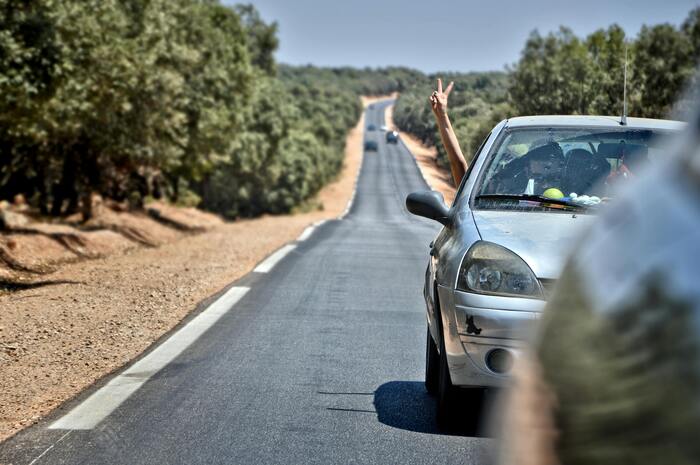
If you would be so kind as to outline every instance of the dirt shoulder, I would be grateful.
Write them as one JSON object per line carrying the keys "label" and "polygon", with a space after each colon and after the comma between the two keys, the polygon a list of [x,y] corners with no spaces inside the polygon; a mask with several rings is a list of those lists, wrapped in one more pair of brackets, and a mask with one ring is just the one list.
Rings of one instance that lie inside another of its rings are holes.
{"label": "dirt shoulder", "polygon": [[[0,441],[33,423],[102,377],[119,368],[140,354],[193,310],[198,303],[249,272],[258,262],[284,244],[295,239],[308,225],[320,220],[335,218],[343,212],[352,194],[361,159],[364,122],[362,118],[347,136],[344,167],[336,181],[326,186],[316,198],[323,209],[294,215],[271,216],[228,223],[202,215],[199,231],[189,231],[154,220],[152,215],[134,219],[123,216],[121,222],[154,221],[153,237],[140,238],[153,242],[140,245],[138,239],[127,239],[118,228],[95,230],[102,237],[84,237],[77,242],[89,240],[96,249],[101,244],[105,257],[79,261],[75,253],[66,253],[54,247],[55,239],[48,235],[44,244],[54,253],[65,253],[53,262],[62,264],[49,277],[56,284],[0,294]],[[18,243],[27,235],[18,234],[9,242],[15,250],[30,245]],[[188,212],[169,211],[169,219],[175,219]],[[134,224],[121,224],[133,231],[142,231]],[[27,266],[41,266],[45,258]],[[184,223],[192,224],[192,219],[179,217]],[[365,99],[365,105],[381,98]],[[110,224],[119,223],[119,219],[111,218]],[[55,233],[56,225],[47,225]],[[41,247],[33,253],[41,256]],[[9,243],[5,235],[3,247]],[[21,255],[31,256],[30,250]]]}
{"label": "dirt shoulder", "polygon": [[[454,199],[456,191],[451,174],[448,169],[443,168],[437,164],[437,151],[435,147],[428,147],[423,144],[414,136],[408,133],[400,132],[400,137],[416,159],[418,165],[424,177],[432,189],[442,193],[448,205],[451,205]],[[398,130],[393,120],[393,114],[394,106],[387,106],[385,115],[387,126],[391,129]]]}

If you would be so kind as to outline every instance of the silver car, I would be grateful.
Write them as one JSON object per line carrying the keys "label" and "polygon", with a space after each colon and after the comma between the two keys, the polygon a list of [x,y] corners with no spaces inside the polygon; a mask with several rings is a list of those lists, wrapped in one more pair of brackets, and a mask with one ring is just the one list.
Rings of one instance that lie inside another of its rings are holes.
{"label": "silver car", "polygon": [[662,139],[682,128],[682,122],[630,118],[622,125],[619,118],[586,116],[540,116],[515,118],[503,121],[496,126],[477,152],[459,188],[454,204],[449,209],[440,194],[433,191],[413,193],[405,200],[410,213],[438,221],[444,226],[432,244],[425,280],[424,294],[427,310],[426,389],[437,396],[437,417],[439,422],[449,421],[458,392],[461,399],[480,399],[480,389],[459,389],[503,386],[528,330],[539,316],[549,292],[559,275],[570,248],[581,237],[595,212],[613,196],[617,186],[633,178],[661,153]]}

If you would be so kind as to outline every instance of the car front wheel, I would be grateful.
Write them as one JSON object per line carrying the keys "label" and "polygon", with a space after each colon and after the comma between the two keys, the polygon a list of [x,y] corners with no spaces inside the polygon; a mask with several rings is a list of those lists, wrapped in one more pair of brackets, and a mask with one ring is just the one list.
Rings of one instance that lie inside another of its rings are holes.
{"label": "car front wheel", "polygon": [[432,395],[436,394],[438,390],[440,361],[440,356],[438,352],[436,343],[431,335],[429,327],[428,326],[426,341],[426,355],[425,378],[425,386],[428,393]]}
{"label": "car front wheel", "polygon": [[456,389],[453,385],[450,376],[444,340],[444,335],[440,341],[439,363],[437,389],[437,408],[436,417],[438,425],[442,427],[447,427],[451,426],[453,422],[456,393]]}

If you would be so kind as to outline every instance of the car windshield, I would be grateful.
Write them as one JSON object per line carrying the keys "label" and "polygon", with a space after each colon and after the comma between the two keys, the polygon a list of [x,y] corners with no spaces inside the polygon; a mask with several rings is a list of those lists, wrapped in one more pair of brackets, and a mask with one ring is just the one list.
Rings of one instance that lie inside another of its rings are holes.
{"label": "car windshield", "polygon": [[476,208],[515,208],[558,209],[564,208],[589,209],[607,201],[611,196],[616,184],[632,179],[647,165],[653,162],[660,154],[663,136],[669,132],[659,130],[624,128],[619,129],[570,127],[544,128],[508,128],[492,152],[476,188],[475,203]]}

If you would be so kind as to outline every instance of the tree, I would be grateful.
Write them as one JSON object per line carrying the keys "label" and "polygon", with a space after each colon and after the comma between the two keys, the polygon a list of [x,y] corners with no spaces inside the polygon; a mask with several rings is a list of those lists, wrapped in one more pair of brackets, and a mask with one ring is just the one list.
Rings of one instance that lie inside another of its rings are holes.
{"label": "tree", "polygon": [[700,59],[700,7],[697,7],[690,12],[682,25],[681,29],[690,42],[692,50],[692,56],[695,64],[697,64]]}
{"label": "tree", "polygon": [[[242,128],[242,114],[251,93],[252,69],[244,30],[235,12],[212,1],[174,0],[73,0],[26,3],[0,0],[0,51],[0,84],[15,86],[3,88],[3,118],[1,122],[4,178],[0,192],[28,194],[43,211],[55,214],[70,214],[82,204],[86,218],[90,216],[88,196],[94,191],[119,200],[134,198],[137,204],[152,191],[151,179],[164,176],[174,180],[174,191],[204,177],[227,154]],[[19,57],[26,58],[26,66],[18,67]]]}
{"label": "tree", "polygon": [[48,133],[40,122],[43,108],[47,100],[55,90],[62,70],[60,66],[61,54],[55,29],[51,2],[24,0],[0,0],[0,197],[10,197],[19,192],[31,197],[47,198],[47,187],[43,180],[45,172],[51,171],[52,160],[36,149],[48,142]]}
{"label": "tree", "polygon": [[145,171],[164,169],[177,165],[182,157],[185,137],[182,113],[176,107],[183,90],[183,79],[175,70],[163,64],[174,59],[166,38],[178,26],[173,13],[183,3],[154,0],[138,12],[147,27],[134,28],[134,11],[118,0],[59,1],[56,8],[56,28],[60,38],[63,66],[67,70],[58,88],[44,109],[44,120],[50,131],[51,146],[45,148],[60,157],[62,165],[60,179],[52,191],[53,214],[70,213],[80,204],[88,208],[87,197],[93,190],[118,199],[130,198],[135,190],[141,198],[148,190],[143,187]]}
{"label": "tree", "polygon": [[667,116],[676,100],[680,96],[685,84],[693,72],[692,46],[690,38],[670,24],[663,24],[650,27],[643,26],[634,45],[634,73],[632,81],[634,91],[640,94],[639,100],[632,108],[635,115],[658,118]]}
{"label": "tree", "polygon": [[[632,79],[633,67],[628,64],[633,62],[632,51],[627,49],[624,30],[619,26],[615,24],[606,29],[599,29],[586,38],[586,45],[591,56],[593,65],[593,80],[595,84],[594,89],[593,99],[590,105],[590,112],[594,114],[607,115],[614,115],[621,114],[623,105],[624,87],[625,56],[627,52],[628,68],[628,80]],[[632,94],[628,96],[628,100],[633,98]]]}
{"label": "tree", "polygon": [[185,179],[194,183],[202,181],[226,159],[232,147],[236,145],[244,127],[244,115],[252,95],[254,72],[250,64],[250,54],[246,46],[246,33],[237,14],[229,8],[216,4],[192,3],[178,13],[178,28],[168,42],[177,44],[184,49],[192,47],[191,59],[178,62],[175,67],[183,80],[183,94],[177,106],[185,116],[186,138],[184,145],[184,155],[180,164],[170,171],[176,200],[179,194],[180,179]]}
{"label": "tree", "polygon": [[274,76],[277,70],[274,58],[274,52],[278,49],[279,43],[277,36],[277,23],[266,24],[261,18],[258,12],[252,4],[242,4],[234,6],[234,11],[240,18],[247,35],[247,43],[251,58],[252,64],[270,76]]}
{"label": "tree", "polygon": [[597,92],[595,83],[594,64],[585,44],[574,35],[571,30],[563,27],[557,33],[542,37],[536,31],[531,34],[522,53],[521,58],[513,72],[510,93],[516,110],[523,114],[587,114],[590,110],[590,105]]}

